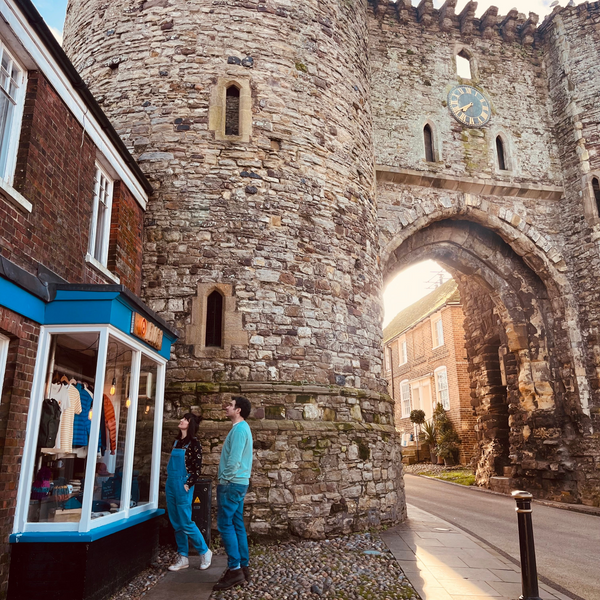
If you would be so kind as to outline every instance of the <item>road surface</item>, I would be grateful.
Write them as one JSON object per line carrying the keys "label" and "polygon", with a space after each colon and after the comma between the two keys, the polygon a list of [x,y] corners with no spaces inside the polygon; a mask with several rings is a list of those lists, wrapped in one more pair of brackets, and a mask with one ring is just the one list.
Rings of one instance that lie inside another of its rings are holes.
{"label": "road surface", "polygon": [[[600,600],[600,516],[577,513],[533,503],[533,522],[538,571],[541,580],[565,594],[584,600]],[[509,497],[486,493],[422,477],[405,474],[406,502],[435,515],[474,535],[505,555],[519,560],[518,534],[514,500]]]}

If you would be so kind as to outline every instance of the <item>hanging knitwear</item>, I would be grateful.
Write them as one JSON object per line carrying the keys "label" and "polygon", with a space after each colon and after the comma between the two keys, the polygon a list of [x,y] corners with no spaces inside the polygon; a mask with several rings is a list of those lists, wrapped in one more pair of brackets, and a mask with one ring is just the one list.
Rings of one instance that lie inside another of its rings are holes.
{"label": "hanging knitwear", "polygon": [[109,397],[104,393],[104,406],[106,427],[108,431],[110,443],[110,453],[115,455],[116,447],[116,421],[114,409],[113,405]]}

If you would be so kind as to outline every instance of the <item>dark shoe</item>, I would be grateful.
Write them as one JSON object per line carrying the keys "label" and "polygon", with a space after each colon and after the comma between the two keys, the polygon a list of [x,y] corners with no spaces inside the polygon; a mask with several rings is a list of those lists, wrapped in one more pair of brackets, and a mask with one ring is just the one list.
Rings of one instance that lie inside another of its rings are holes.
{"label": "dark shoe", "polygon": [[250,583],[251,578],[250,571],[248,566],[242,566],[241,569],[243,572],[245,579],[247,583]]}
{"label": "dark shoe", "polygon": [[220,579],[213,587],[213,591],[225,590],[229,589],[234,586],[244,584],[246,581],[244,574],[241,568],[234,570],[227,569]]}

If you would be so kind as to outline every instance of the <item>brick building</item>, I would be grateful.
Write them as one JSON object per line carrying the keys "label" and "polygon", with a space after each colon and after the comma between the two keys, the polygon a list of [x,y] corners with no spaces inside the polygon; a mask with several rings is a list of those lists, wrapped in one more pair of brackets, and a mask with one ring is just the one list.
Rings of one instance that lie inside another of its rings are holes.
{"label": "brick building", "polygon": [[[151,421],[160,436],[164,371],[176,333],[140,301],[144,215],[151,186],[29,0],[9,0],[0,4],[0,274],[0,598],[66,597],[82,598],[112,589],[134,572],[147,564],[156,545],[156,529],[159,451],[142,454],[141,432]],[[138,550],[143,539],[144,551],[130,559],[126,544],[137,536]],[[115,430],[107,443],[101,421],[111,417]],[[160,333],[152,339],[136,328],[141,324]],[[91,557],[97,551],[106,553],[101,565]],[[109,579],[102,576],[107,570],[115,575]],[[100,448],[88,456],[88,448]]]}
{"label": "brick building", "polygon": [[395,422],[397,430],[403,435],[403,444],[414,431],[414,427],[409,418],[411,410],[418,409],[425,410],[427,421],[431,419],[436,402],[443,405],[461,438],[460,460],[462,464],[468,463],[476,451],[475,419],[471,403],[467,356],[465,344],[464,319],[457,282],[449,280],[417,302],[398,313],[383,331],[386,376],[395,405]]}

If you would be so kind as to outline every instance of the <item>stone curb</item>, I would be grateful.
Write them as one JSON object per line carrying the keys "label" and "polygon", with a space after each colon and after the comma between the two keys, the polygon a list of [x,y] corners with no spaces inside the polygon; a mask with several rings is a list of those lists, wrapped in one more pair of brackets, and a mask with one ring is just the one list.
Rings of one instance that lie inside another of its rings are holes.
{"label": "stone curb", "polygon": [[[533,499],[534,503],[554,508],[600,517],[600,508],[574,504],[566,504],[545,500]],[[423,478],[431,480],[434,479],[442,483],[460,487],[464,489],[468,489],[484,493],[509,497],[507,494],[474,486],[467,486],[444,480],[434,477],[409,473],[404,473],[404,476],[411,476]]]}

